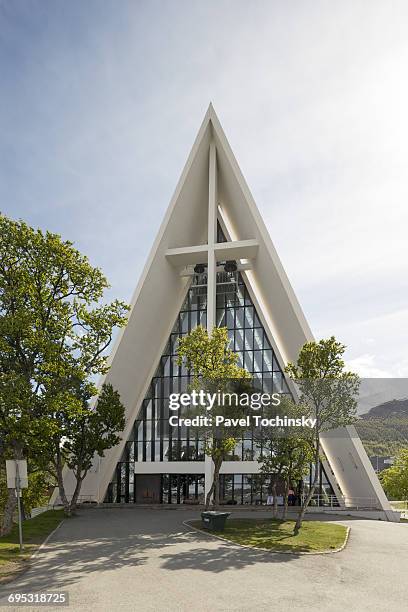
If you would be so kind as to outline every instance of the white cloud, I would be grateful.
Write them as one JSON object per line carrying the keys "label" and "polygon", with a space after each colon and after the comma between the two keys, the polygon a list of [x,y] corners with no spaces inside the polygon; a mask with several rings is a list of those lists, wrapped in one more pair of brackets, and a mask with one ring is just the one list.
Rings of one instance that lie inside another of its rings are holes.
{"label": "white cloud", "polygon": [[375,365],[375,355],[369,354],[363,354],[363,355],[347,361],[346,364],[347,369],[356,373],[362,378],[391,378],[394,376],[391,372],[384,370],[380,368]]}

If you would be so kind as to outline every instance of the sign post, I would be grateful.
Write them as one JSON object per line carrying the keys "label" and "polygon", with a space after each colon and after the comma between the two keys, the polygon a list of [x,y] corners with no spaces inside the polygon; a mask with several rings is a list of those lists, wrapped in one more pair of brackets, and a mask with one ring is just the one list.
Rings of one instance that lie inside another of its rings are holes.
{"label": "sign post", "polygon": [[6,460],[7,484],[7,488],[14,488],[16,493],[17,499],[18,512],[19,534],[20,552],[23,548],[22,517],[21,512],[21,489],[28,487],[27,466],[27,460]]}
{"label": "sign post", "polygon": [[18,509],[19,536],[20,552],[23,550],[23,541],[22,526],[21,503],[20,490],[21,492],[20,485],[20,479],[18,462],[16,462],[16,489]]}

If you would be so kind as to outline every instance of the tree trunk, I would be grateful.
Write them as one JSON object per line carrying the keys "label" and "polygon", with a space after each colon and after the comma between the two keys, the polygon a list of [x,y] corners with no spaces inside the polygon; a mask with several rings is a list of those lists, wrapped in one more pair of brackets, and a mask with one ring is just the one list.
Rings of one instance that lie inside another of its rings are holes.
{"label": "tree trunk", "polygon": [[[4,511],[1,531],[1,535],[7,535],[11,532],[13,525],[13,519],[17,504],[16,489],[12,488],[8,490],[8,496]],[[18,442],[13,445],[14,449],[14,459],[19,460],[23,458],[23,452],[22,448]]]}
{"label": "tree trunk", "polygon": [[8,496],[4,512],[1,531],[2,536],[8,535],[11,531],[13,527],[13,519],[17,504],[16,490],[14,489],[8,489]]}
{"label": "tree trunk", "polygon": [[214,491],[215,495],[214,500],[214,504],[217,508],[218,507],[220,503],[220,481],[219,477],[222,460],[218,460],[215,464],[214,475]]}
{"label": "tree trunk", "polygon": [[275,479],[272,485],[273,505],[273,518],[277,518],[278,513],[277,494],[277,483]]}
{"label": "tree trunk", "polygon": [[59,493],[60,498],[62,504],[64,508],[64,511],[67,516],[70,516],[70,505],[66,496],[65,490],[62,473],[63,469],[61,454],[60,448],[57,442],[56,459],[56,471]]}
{"label": "tree trunk", "polygon": [[78,469],[75,475],[76,477],[76,486],[74,492],[74,493],[69,504],[69,512],[68,516],[72,516],[72,514],[75,514],[75,510],[77,509],[77,503],[82,484],[83,481],[86,475],[86,471],[81,477],[81,471],[82,470]]}
{"label": "tree trunk", "polygon": [[316,441],[315,458],[315,472],[313,482],[307,495],[299,511],[299,512],[294,529],[294,535],[297,535],[302,525],[303,520],[307,509],[314,494],[318,480],[319,474],[318,466],[319,468],[320,450],[320,444],[318,436]]}
{"label": "tree trunk", "polygon": [[222,464],[222,460],[213,458],[214,466],[214,471],[213,480],[210,488],[208,492],[206,497],[205,510],[207,510],[210,506],[214,494],[214,505],[219,505],[219,477],[220,469]]}
{"label": "tree trunk", "polygon": [[21,516],[23,521],[25,521],[27,518],[24,503],[23,497],[22,496],[20,500],[21,504]]}
{"label": "tree trunk", "polygon": [[212,497],[214,489],[214,481],[213,481],[209,490],[206,497],[205,508],[205,510],[208,510],[211,504]]}
{"label": "tree trunk", "polygon": [[290,484],[288,477],[285,482],[284,501],[284,505],[282,517],[283,520],[286,520],[287,516],[288,506],[288,495]]}

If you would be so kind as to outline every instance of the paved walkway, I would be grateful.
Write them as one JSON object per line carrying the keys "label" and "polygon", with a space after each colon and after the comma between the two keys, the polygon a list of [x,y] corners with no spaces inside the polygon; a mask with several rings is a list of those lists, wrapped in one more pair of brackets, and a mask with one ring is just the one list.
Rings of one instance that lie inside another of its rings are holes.
{"label": "paved walkway", "polygon": [[[114,611],[119,610],[181,612],[193,610],[197,612],[268,610],[274,609],[280,612],[302,610],[400,612],[408,607],[408,525],[360,520],[340,520],[352,528],[349,543],[344,551],[332,555],[301,556],[270,553],[242,548],[193,531],[183,526],[181,521],[198,516],[195,510],[152,510],[132,508],[82,511],[78,517],[64,522],[26,573],[14,582],[0,587],[0,597],[11,592],[69,591],[70,610]],[[6,607],[8,611],[23,608]]]}

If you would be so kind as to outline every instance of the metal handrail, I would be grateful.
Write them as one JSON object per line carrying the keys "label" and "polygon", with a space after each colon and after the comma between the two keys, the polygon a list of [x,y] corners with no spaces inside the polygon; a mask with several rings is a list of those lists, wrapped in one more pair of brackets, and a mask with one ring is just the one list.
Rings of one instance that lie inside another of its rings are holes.
{"label": "metal handrail", "polygon": [[[96,501],[95,496],[91,495],[79,495],[77,501],[78,505],[85,502],[89,502],[96,503]],[[60,497],[58,495],[56,502],[52,505],[55,506],[61,506],[62,504]],[[66,495],[67,501],[71,501],[73,497],[73,495]]]}
{"label": "metal handrail", "polygon": [[[338,497],[334,495],[322,494],[314,494],[311,499],[311,505],[319,507],[332,507],[350,509],[352,508],[357,509],[380,509],[378,501],[376,498],[368,497],[350,497],[344,496]],[[306,497],[304,492],[301,497],[303,503]]]}
{"label": "metal handrail", "polygon": [[[338,507],[342,505],[341,503],[335,495],[319,494],[314,494],[312,497],[309,505],[313,506],[324,507]],[[302,505],[303,504],[307,496],[304,492],[301,496]]]}

